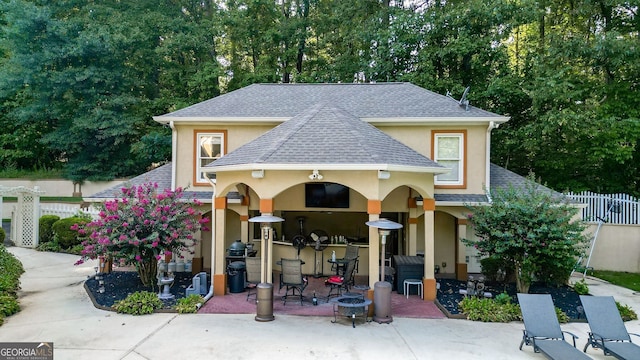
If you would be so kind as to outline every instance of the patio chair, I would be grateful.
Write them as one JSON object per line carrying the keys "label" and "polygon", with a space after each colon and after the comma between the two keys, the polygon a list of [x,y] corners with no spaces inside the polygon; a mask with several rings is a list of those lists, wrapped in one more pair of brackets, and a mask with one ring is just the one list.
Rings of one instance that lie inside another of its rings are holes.
{"label": "patio chair", "polygon": [[[534,352],[540,352],[550,359],[560,359],[564,360],[583,359],[592,359],[576,348],[575,342],[576,336],[572,333],[561,330],[552,299],[549,294],[525,294],[519,293],[517,296],[521,308],[525,329],[523,332],[523,338],[520,344],[520,351],[524,344],[533,346]],[[571,335],[573,339],[573,346],[566,341],[565,342],[564,333]]]}
{"label": "patio chair", "polygon": [[[298,259],[281,259],[282,272],[281,277],[281,287],[286,287],[285,295],[282,297],[284,306],[289,296],[299,296],[301,306],[303,303],[303,292],[308,284],[308,279],[302,275],[302,261]],[[296,295],[296,290],[298,291],[298,295]],[[290,290],[292,294],[289,294]]]}
{"label": "patio chair", "polygon": [[[333,295],[338,296],[342,295],[343,288],[347,293],[351,285],[352,287],[354,277],[355,269],[355,265],[357,260],[353,259],[348,262],[345,268],[344,276],[335,275],[331,276],[325,281],[325,285],[330,287],[329,294],[328,292],[327,299]],[[334,294],[332,294],[334,290],[338,291]]]}
{"label": "patio chair", "polygon": [[[580,299],[585,312],[590,329],[588,342],[584,348],[585,353],[590,344],[594,349],[602,349],[605,355],[611,355],[618,359],[630,360],[631,359],[640,359],[640,346],[633,343],[630,336],[623,322],[613,297],[609,296],[591,296],[581,295]],[[640,336],[637,333],[631,335]]]}
{"label": "patio chair", "polygon": [[251,295],[256,295],[257,286],[261,281],[261,258],[255,257],[248,257],[245,259],[246,267],[246,280],[248,289],[247,298],[247,302]]}
{"label": "patio chair", "polygon": [[[356,245],[347,244],[347,246],[345,249],[343,258],[338,260],[348,261],[349,260],[355,260],[356,262],[356,272],[358,272],[358,257],[360,256],[359,251],[360,251],[360,247]],[[336,266],[339,266],[338,263],[335,263],[331,265],[331,270],[337,273],[339,273],[338,269],[336,269]],[[345,268],[341,270],[346,270],[346,267]]]}

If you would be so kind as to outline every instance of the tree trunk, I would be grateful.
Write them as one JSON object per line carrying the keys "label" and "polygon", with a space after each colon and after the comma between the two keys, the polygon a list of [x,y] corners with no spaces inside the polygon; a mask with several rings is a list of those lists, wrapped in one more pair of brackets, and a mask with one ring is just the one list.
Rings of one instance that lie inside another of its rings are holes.
{"label": "tree trunk", "polygon": [[148,260],[141,262],[136,263],[136,269],[141,281],[144,286],[152,287],[156,284],[157,276],[157,261],[153,260]]}
{"label": "tree trunk", "polygon": [[525,294],[529,292],[530,282],[529,280],[531,277],[525,274],[523,274],[523,269],[518,265],[516,265],[515,273],[516,277],[516,284],[517,292],[520,293],[525,293]]}

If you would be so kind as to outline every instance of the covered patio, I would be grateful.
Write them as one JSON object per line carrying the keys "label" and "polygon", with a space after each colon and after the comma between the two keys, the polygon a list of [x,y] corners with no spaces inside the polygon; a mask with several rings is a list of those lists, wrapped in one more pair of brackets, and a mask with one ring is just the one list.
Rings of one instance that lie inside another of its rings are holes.
{"label": "covered patio", "polygon": [[[214,294],[218,296],[227,294],[226,253],[230,244],[239,239],[243,242],[255,244],[264,269],[263,280],[271,283],[270,274],[278,269],[276,262],[282,258],[302,258],[305,262],[303,273],[327,275],[331,270],[326,260],[334,252],[340,257],[346,242],[358,244],[361,249],[358,275],[365,277],[364,283],[369,286],[367,297],[372,299],[374,285],[380,278],[380,266],[389,265],[386,261],[392,254],[417,255],[419,247],[423,252],[424,259],[422,280],[425,300],[432,301],[436,296],[434,252],[435,246],[435,217],[434,176],[449,170],[438,164],[342,109],[325,105],[317,105],[267,132],[253,141],[218,159],[205,167],[213,189],[211,264]],[[394,233],[390,247],[383,252],[385,259],[381,259],[381,243],[377,228],[366,227],[365,223],[387,217],[403,225],[403,229]],[[310,236],[311,232],[320,230],[333,240],[319,253],[306,247],[298,253],[291,240],[296,235]],[[326,190],[319,206],[313,203],[313,192],[318,184],[337,187],[346,193],[346,203],[328,196]],[[251,223],[250,218],[265,215],[277,216],[285,221],[273,224],[266,240],[257,224]]]}

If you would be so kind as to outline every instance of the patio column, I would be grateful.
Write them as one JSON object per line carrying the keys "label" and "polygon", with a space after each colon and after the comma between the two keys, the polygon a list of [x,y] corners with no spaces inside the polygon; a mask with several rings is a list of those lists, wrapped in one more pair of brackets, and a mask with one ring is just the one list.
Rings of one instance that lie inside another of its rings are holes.
{"label": "patio column", "polygon": [[417,245],[418,237],[417,239],[418,215],[417,205],[414,198],[409,198],[409,212],[408,227],[407,234],[408,244],[406,244],[406,249],[404,249],[406,255],[417,255]]}
{"label": "patio column", "polygon": [[[249,216],[245,214],[243,214],[239,216],[240,224],[240,239],[244,239],[244,242],[248,243],[252,240],[249,235],[249,221],[248,223]],[[243,213],[247,210],[243,209]]]}
{"label": "patio column", "polygon": [[461,240],[467,237],[467,219],[457,219],[457,249],[456,272],[456,278],[459,280],[467,280],[468,272],[467,274],[466,251],[466,245]]}
{"label": "patio column", "polygon": [[226,209],[227,205],[226,201],[226,197],[216,197],[214,200],[214,212],[212,222],[215,222],[215,226],[212,230],[212,279],[214,286],[214,295],[222,296],[226,293],[227,286],[225,252],[226,252],[224,238],[225,240]]}
{"label": "patio column", "polygon": [[[370,289],[374,289],[374,284],[379,281],[380,273],[380,237],[377,228],[368,227],[369,247],[369,285]],[[380,219],[381,207],[381,200],[368,200],[368,209],[369,221],[374,221]]]}
{"label": "patio column", "polygon": [[424,268],[424,276],[423,280],[424,294],[424,301],[433,301],[436,297],[436,283],[434,271],[435,239],[435,199],[424,199],[423,207],[425,212],[424,214],[425,232],[425,245]]}

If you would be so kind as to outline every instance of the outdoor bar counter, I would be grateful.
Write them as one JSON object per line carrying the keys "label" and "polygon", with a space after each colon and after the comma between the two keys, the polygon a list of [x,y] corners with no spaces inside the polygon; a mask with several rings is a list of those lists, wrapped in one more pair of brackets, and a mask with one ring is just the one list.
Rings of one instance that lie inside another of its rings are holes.
{"label": "outdoor bar counter", "polygon": [[[347,244],[327,244],[327,247],[322,251],[316,252],[313,246],[307,246],[300,250],[300,259],[304,261],[302,268],[303,274],[315,275],[316,269],[316,260],[318,263],[318,273],[320,264],[322,264],[322,274],[327,276],[332,274],[331,264],[327,261],[331,259],[332,251],[336,251],[336,258],[343,258]],[[296,259],[298,250],[289,242],[273,241],[273,269],[279,271],[281,267],[275,263],[282,258]],[[359,246],[359,262],[357,275],[368,275],[369,259],[368,250],[369,252],[369,244],[356,243],[352,245]],[[256,246],[259,248],[259,241]]]}

